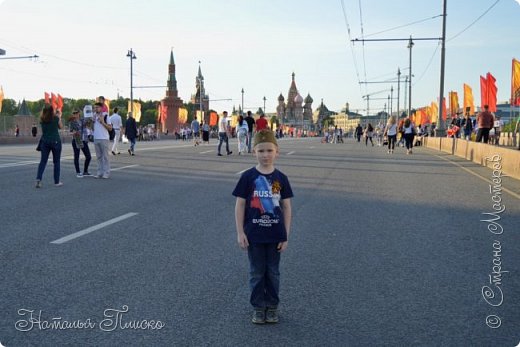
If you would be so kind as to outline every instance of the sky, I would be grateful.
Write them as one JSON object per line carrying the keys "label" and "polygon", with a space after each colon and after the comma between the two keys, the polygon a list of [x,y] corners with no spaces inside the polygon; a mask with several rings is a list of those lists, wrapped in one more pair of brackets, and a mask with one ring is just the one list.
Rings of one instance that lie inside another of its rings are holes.
{"label": "sky", "polygon": [[[145,1],[135,0],[0,0],[0,47],[8,52],[5,57],[39,55],[38,59],[0,60],[0,82],[6,98],[34,100],[43,98],[44,92],[54,92],[70,98],[94,98],[101,95],[113,100],[118,94],[129,98],[130,84],[130,60],[126,56],[129,49],[134,49],[137,58],[134,62],[134,86],[164,86],[167,80],[170,49],[174,52],[179,95],[186,103],[195,91],[195,80],[200,60],[211,108],[220,112],[240,106],[244,88],[244,108],[256,111],[266,97],[266,112],[275,112],[279,93],[287,96],[293,71],[300,94],[304,97],[310,92],[315,110],[322,100],[329,109],[339,111],[349,102],[350,108],[365,115],[367,104],[362,95],[370,94],[370,114],[383,110],[389,96],[391,84],[360,85],[359,81],[385,81],[395,79],[398,67],[402,72],[402,80],[408,74],[409,54],[406,41],[350,43],[350,39],[363,38],[377,39],[398,38],[440,38],[442,30],[442,0],[342,0],[309,0],[149,0]],[[515,0],[501,0],[476,23],[457,36],[461,32],[493,5],[498,0],[448,0],[447,12],[445,92],[457,91],[462,100],[462,86],[465,82],[472,87],[476,105],[480,104],[479,76],[491,72],[497,80],[499,103],[509,99],[512,57],[520,59],[520,4]],[[438,40],[422,41],[416,40],[412,52],[412,107],[422,107],[438,99],[439,94],[441,48]],[[159,100],[165,96],[165,88],[135,88],[134,99]],[[403,107],[404,87],[401,83],[401,108]]]}

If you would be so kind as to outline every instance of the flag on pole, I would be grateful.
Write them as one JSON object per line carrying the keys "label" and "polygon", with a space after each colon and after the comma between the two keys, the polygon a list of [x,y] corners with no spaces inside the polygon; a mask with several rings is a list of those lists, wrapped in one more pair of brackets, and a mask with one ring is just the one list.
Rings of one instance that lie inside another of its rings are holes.
{"label": "flag on pole", "polygon": [[493,75],[489,72],[488,72],[486,76],[487,86],[486,85],[487,95],[487,104],[489,107],[489,111],[492,112],[496,112],[497,110],[497,91],[496,80]]}
{"label": "flag on pole", "polygon": [[488,105],[488,91],[487,86],[488,86],[486,77],[480,76],[480,80],[481,98],[481,107],[483,110],[484,105]]}
{"label": "flag on pole", "polygon": [[471,116],[475,111],[474,108],[474,101],[471,87],[469,85],[465,84],[463,84],[464,94],[464,112],[466,112],[466,109],[469,108]]}
{"label": "flag on pole", "polygon": [[181,124],[185,124],[187,121],[188,114],[188,110],[185,108],[179,108],[179,112],[178,123]]}
{"label": "flag on pole", "polygon": [[45,92],[44,95],[44,100],[45,104],[50,104],[50,98],[49,93]]}
{"label": "flag on pole", "polygon": [[432,123],[437,123],[438,119],[438,106],[437,102],[432,102],[430,106],[430,110]]}
{"label": "flag on pole", "polygon": [[458,96],[457,92],[453,91],[452,90],[449,94],[450,102],[450,113],[451,115],[455,115],[458,112],[459,108]]}
{"label": "flag on pole", "polygon": [[64,105],[62,96],[59,94],[57,94],[57,109],[61,112],[63,108],[63,104]]}
{"label": "flag on pole", "polygon": [[442,117],[445,122],[447,118],[447,112],[446,99],[447,98],[443,97],[442,104]]}
{"label": "flag on pole", "polygon": [[210,118],[209,125],[212,126],[216,126],[218,121],[218,116],[216,112],[211,112],[210,114]]}
{"label": "flag on pole", "polygon": [[4,99],[4,95],[3,88],[4,87],[0,86],[0,113],[2,110],[2,104]]}
{"label": "flag on pole", "polygon": [[58,109],[57,108],[57,99],[55,94],[53,93],[51,93],[51,104],[54,110]]}
{"label": "flag on pole", "polygon": [[511,105],[518,106],[520,105],[520,61],[519,61],[514,58],[513,57],[512,63],[512,67],[511,88]]}

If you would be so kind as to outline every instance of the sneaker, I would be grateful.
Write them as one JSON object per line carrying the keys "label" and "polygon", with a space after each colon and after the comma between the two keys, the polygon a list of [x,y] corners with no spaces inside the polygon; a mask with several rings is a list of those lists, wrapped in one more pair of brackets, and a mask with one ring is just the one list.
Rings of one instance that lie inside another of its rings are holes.
{"label": "sneaker", "polygon": [[230,155],[234,152],[230,151],[226,154],[229,155]]}
{"label": "sneaker", "polygon": [[220,153],[218,153],[217,156],[224,156]]}
{"label": "sneaker", "polygon": [[54,185],[57,187],[63,186],[63,182],[59,182]]}
{"label": "sneaker", "polygon": [[386,152],[390,154],[392,152],[389,150]]}
{"label": "sneaker", "polygon": [[83,177],[90,177],[93,175],[88,172],[84,172],[83,175]]}
{"label": "sneaker", "polygon": [[265,322],[268,323],[278,323],[279,319],[278,317],[278,313],[276,308],[268,308],[265,315]]}
{"label": "sneaker", "polygon": [[135,154],[132,150],[131,155],[131,156],[135,156]]}
{"label": "sneaker", "polygon": [[118,151],[117,154],[120,155],[122,153]]}
{"label": "sneaker", "polygon": [[116,155],[115,151],[111,151],[111,153],[115,156]]}
{"label": "sneaker", "polygon": [[132,155],[132,153],[130,149],[128,149],[129,156],[130,155]]}
{"label": "sneaker", "polygon": [[77,173],[76,176],[78,178],[83,178],[83,174],[79,173]]}
{"label": "sneaker", "polygon": [[42,184],[41,181],[37,180],[35,186],[35,188],[42,188]]}
{"label": "sneaker", "polygon": [[255,324],[263,324],[266,322],[266,318],[265,311],[264,309],[255,309],[253,313],[252,322]]}
{"label": "sneaker", "polygon": [[107,175],[103,175],[101,176],[100,177],[100,178],[105,179],[109,179],[109,176]]}
{"label": "sneaker", "polygon": [[96,179],[100,179],[104,176],[100,175],[95,175],[94,178]]}

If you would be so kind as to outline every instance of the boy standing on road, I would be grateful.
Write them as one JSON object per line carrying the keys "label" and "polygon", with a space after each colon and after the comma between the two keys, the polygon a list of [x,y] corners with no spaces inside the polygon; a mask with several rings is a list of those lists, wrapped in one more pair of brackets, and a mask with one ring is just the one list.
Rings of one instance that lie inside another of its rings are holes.
{"label": "boy standing on road", "polygon": [[251,291],[250,302],[254,309],[252,320],[254,324],[273,323],[278,323],[279,285],[279,269],[280,255],[287,247],[291,224],[291,204],[290,199],[294,196],[287,176],[274,167],[275,160],[279,153],[277,141],[273,132],[266,129],[256,133],[253,142],[253,152],[259,164],[243,173],[233,192],[236,198],[235,215],[237,234],[237,240],[241,249],[247,249],[250,266],[250,275],[249,282]]}

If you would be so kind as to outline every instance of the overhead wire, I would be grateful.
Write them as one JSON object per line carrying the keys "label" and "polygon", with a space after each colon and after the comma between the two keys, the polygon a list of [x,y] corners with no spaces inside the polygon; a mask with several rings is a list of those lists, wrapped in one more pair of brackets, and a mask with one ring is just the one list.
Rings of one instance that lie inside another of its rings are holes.
{"label": "overhead wire", "polygon": [[[361,0],[358,0],[359,9],[360,21],[361,32],[362,46],[362,52],[364,71],[364,75],[365,81],[367,80],[366,67],[365,48],[364,38],[364,33],[363,18],[362,11]],[[367,86],[365,83],[365,91],[367,94]]]}
{"label": "overhead wire", "polygon": [[362,95],[362,88],[360,83],[359,82],[361,82],[358,65],[352,41],[352,39],[350,27],[348,20],[344,3],[344,0],[340,0],[343,14],[347,30],[347,34],[349,43],[351,50],[353,60],[356,73],[356,75],[358,82],[360,90],[360,95]]}
{"label": "overhead wire", "polygon": [[420,76],[416,79],[415,79],[413,84],[411,85],[414,86],[424,77],[424,76],[430,67],[436,55],[441,44],[441,41],[439,41],[428,63],[426,67]]}
{"label": "overhead wire", "polygon": [[442,17],[442,14],[426,18],[412,22],[402,25],[383,30],[378,32],[372,33],[368,35],[365,35],[365,39],[367,37],[369,37],[383,33],[384,33],[398,29],[417,24],[431,20],[436,19],[434,18]]}
{"label": "overhead wire", "polygon": [[448,42],[456,38],[466,31],[471,27],[484,16],[495,6],[500,2],[500,0],[496,0],[493,4],[478,17],[466,27],[458,33],[446,40]]}

